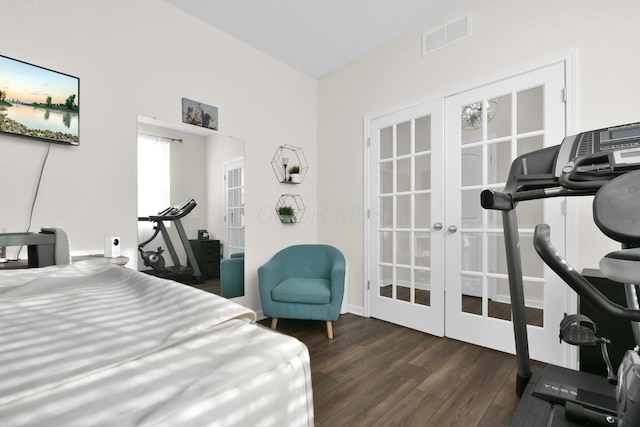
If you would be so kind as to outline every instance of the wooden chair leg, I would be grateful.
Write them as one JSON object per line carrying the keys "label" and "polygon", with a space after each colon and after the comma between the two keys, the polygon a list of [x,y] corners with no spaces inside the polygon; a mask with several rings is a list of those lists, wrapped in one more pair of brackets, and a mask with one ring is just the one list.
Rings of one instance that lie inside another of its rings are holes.
{"label": "wooden chair leg", "polygon": [[278,318],[272,318],[271,324],[271,328],[275,330],[277,326]]}
{"label": "wooden chair leg", "polygon": [[328,338],[331,339],[335,338],[334,337],[333,334],[332,321],[326,321]]}

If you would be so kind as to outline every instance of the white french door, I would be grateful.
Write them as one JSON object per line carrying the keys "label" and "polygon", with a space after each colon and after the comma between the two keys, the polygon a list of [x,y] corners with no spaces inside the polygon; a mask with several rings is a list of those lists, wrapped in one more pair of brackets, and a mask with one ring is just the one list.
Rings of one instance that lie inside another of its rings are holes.
{"label": "white french door", "polygon": [[[515,351],[500,211],[484,211],[480,204],[480,192],[486,188],[500,190],[504,187],[511,163],[518,155],[560,143],[565,134],[565,107],[562,95],[565,84],[564,62],[555,64],[445,98],[394,112],[369,121],[368,190],[369,217],[367,238],[368,254],[368,311],[371,316],[436,335],[449,337],[511,353]],[[542,221],[551,225],[553,242],[561,252],[564,247],[565,229],[562,200],[549,199],[519,204],[518,209],[531,354],[536,360],[565,364],[565,352],[558,345],[557,328],[566,307],[566,286],[545,267],[532,246],[533,227]]]}
{"label": "white french door", "polygon": [[224,258],[228,258],[231,254],[239,252],[244,252],[245,239],[244,216],[244,160],[238,160],[224,164],[225,182],[225,233]]}
{"label": "white french door", "polygon": [[[488,187],[499,191],[504,187],[512,161],[521,154],[560,143],[565,134],[565,107],[563,97],[565,83],[564,62],[549,66],[449,97],[445,102],[445,156],[447,167],[445,190],[446,231],[445,236],[446,278],[446,336],[510,353],[515,353],[501,212],[481,209],[480,192]],[[536,359],[564,365],[565,353],[558,342],[557,330],[566,306],[566,286],[544,265],[533,247],[533,231],[536,224],[545,222],[551,226],[553,243],[560,253],[564,253],[565,220],[563,199],[548,199],[521,203],[517,208],[531,356]]]}
{"label": "white french door", "polygon": [[439,336],[444,335],[444,251],[442,233],[434,233],[433,224],[442,222],[443,208],[443,140],[442,100],[424,104],[373,120],[370,127],[369,172],[369,272],[369,307],[371,316]]}

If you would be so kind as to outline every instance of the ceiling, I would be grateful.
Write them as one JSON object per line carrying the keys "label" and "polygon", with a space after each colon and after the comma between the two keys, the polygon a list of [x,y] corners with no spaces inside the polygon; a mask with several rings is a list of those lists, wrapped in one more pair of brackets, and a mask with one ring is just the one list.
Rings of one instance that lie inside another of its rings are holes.
{"label": "ceiling", "polygon": [[423,28],[461,5],[468,3],[472,0],[251,0],[164,0],[167,2],[265,53],[270,56],[314,78],[318,78],[407,34]]}

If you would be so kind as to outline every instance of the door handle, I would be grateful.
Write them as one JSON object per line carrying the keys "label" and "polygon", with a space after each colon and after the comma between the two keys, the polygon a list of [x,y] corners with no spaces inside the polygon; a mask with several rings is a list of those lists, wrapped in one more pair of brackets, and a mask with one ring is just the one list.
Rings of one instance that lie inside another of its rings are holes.
{"label": "door handle", "polygon": [[441,230],[443,228],[443,224],[439,222],[438,222],[434,224],[433,227],[434,230]]}
{"label": "door handle", "polygon": [[454,225],[452,225],[448,227],[448,231],[451,233],[453,233],[457,232],[457,227]]}

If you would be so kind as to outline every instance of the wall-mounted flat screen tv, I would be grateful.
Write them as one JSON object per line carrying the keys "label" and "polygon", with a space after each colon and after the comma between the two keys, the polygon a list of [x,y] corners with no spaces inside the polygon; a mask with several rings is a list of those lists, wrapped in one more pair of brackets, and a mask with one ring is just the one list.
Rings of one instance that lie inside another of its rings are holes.
{"label": "wall-mounted flat screen tv", "polygon": [[12,134],[57,143],[73,145],[79,145],[79,78],[0,55],[0,133]]}

